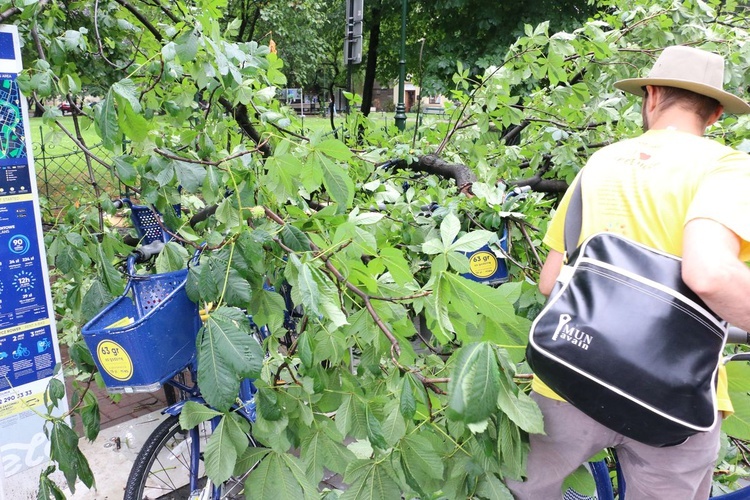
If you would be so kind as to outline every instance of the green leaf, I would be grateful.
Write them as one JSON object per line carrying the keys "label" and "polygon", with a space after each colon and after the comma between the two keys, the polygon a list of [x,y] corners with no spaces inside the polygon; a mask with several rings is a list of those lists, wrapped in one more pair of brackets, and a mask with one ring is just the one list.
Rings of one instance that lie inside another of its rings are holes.
{"label": "green leaf", "polygon": [[319,296],[320,304],[325,318],[329,320],[335,329],[347,324],[347,319],[341,308],[341,303],[337,287],[330,281],[327,275],[317,268],[310,266],[310,272],[317,285],[321,295]]}
{"label": "green leaf", "polygon": [[[544,429],[543,416],[536,403],[525,393],[514,387],[507,387],[508,381],[506,378],[500,378],[500,388],[497,403],[499,408],[517,425],[526,432],[539,434],[544,433]],[[517,394],[513,393],[515,389]]]}
{"label": "green leaf", "polygon": [[343,161],[347,161],[353,157],[352,151],[343,143],[339,140],[335,139],[328,139],[315,146],[315,149],[328,156],[337,160]]}
{"label": "green leaf", "polygon": [[489,242],[491,238],[496,237],[494,232],[482,230],[477,230],[466,234],[457,239],[457,240],[448,246],[449,250],[464,252],[472,252],[479,249]]}
{"label": "green leaf", "polygon": [[372,445],[382,449],[387,449],[388,445],[383,434],[383,431],[380,422],[374,414],[370,405],[365,405],[365,419],[367,435],[369,440]]}
{"label": "green leaf", "polygon": [[122,141],[122,136],[118,125],[117,114],[115,107],[114,89],[110,88],[105,97],[98,105],[95,121],[104,145],[108,149],[113,150]]}
{"label": "green leaf", "polygon": [[179,419],[180,424],[183,429],[191,429],[203,422],[222,415],[223,414],[202,404],[192,401],[187,401],[183,407]]}
{"label": "green leaf", "polygon": [[259,290],[254,290],[249,305],[249,311],[251,312],[254,322],[259,325],[267,325],[271,333],[282,332],[284,318],[284,314],[286,310],[284,299],[279,293],[262,288]]}
{"label": "green leaf", "polygon": [[47,389],[45,393],[45,400],[49,399],[50,404],[55,407],[57,407],[60,400],[65,399],[65,386],[58,378],[54,377],[50,379]]}
{"label": "green leaf", "polygon": [[220,421],[208,439],[204,455],[204,461],[207,475],[217,484],[223,483],[233,474],[239,453],[247,447],[249,440],[232,415],[226,415]]}
{"label": "green leaf", "polygon": [[450,318],[448,310],[448,305],[450,302],[450,288],[446,280],[442,277],[448,273],[440,272],[435,281],[433,287],[433,293],[429,296],[427,301],[430,307],[426,309],[427,317],[435,320],[435,328],[431,325],[432,332],[441,343],[447,343],[451,341],[455,330]]}
{"label": "green leaf", "polygon": [[83,260],[81,252],[73,245],[69,244],[64,244],[58,253],[55,259],[55,264],[60,271],[66,274],[72,274],[78,272],[83,265]]}
{"label": "green leaf", "polygon": [[49,477],[50,473],[54,472],[54,466],[50,466],[40,477],[37,495],[37,500],[48,500],[53,497],[56,500],[65,500],[65,496],[63,492]]}
{"label": "green leaf", "polygon": [[393,447],[405,435],[406,429],[406,424],[404,420],[404,417],[400,411],[398,405],[391,405],[392,408],[385,420],[382,427],[383,435],[388,446],[389,447]]}
{"label": "green leaf", "polygon": [[317,485],[311,482],[306,473],[304,465],[300,459],[291,454],[288,453],[281,455],[282,459],[294,478],[304,491],[304,499],[317,499],[318,497]]}
{"label": "green leaf", "polygon": [[292,286],[292,298],[295,303],[303,305],[306,312],[311,315],[316,316],[321,315],[320,300],[321,295],[318,284],[313,277],[310,264],[303,263],[294,255],[290,255],[288,264],[285,270],[285,275]]}
{"label": "green leaf", "polygon": [[402,285],[413,281],[414,279],[407,261],[403,256],[403,254],[399,249],[388,247],[380,250],[380,258],[390,273],[392,277],[397,284]]}
{"label": "green leaf", "polygon": [[255,378],[259,377],[263,362],[264,354],[261,347],[251,334],[249,321],[245,314],[239,309],[226,307],[221,307],[211,313],[206,323],[205,328],[218,355],[222,361],[226,363],[239,375],[244,377]]}
{"label": "green leaf", "polygon": [[398,485],[391,475],[392,466],[383,462],[371,460],[358,460],[351,463],[346,472],[344,479],[350,486],[339,498],[339,500],[391,500],[401,498],[401,492]]}
{"label": "green leaf", "polygon": [[190,268],[189,273],[189,279],[187,284],[189,297],[195,301],[202,300],[208,302],[218,301],[220,296],[221,291],[220,286],[223,282],[222,277],[222,269],[216,271],[217,265],[212,259],[208,259],[206,262],[199,266]]}
{"label": "green leaf", "polygon": [[256,399],[257,407],[264,419],[270,421],[276,421],[281,419],[283,415],[283,411],[281,407],[278,403],[278,397],[276,393],[273,389],[266,387],[259,387],[256,393]]}
{"label": "green leaf", "polygon": [[114,300],[114,297],[100,281],[94,281],[89,288],[83,298],[81,305],[81,312],[85,320],[90,320],[100,312],[103,308]]}
{"label": "green leaf", "polygon": [[457,298],[457,307],[465,307],[481,315],[498,324],[512,324],[516,322],[515,310],[512,303],[508,301],[504,292],[500,290],[451,273],[443,273],[444,280],[450,284],[453,293]]}
{"label": "green leaf", "polygon": [[[356,459],[355,454],[348,448],[344,445],[342,436],[337,432],[333,423],[329,420],[319,420],[321,432],[325,433],[326,438],[321,437],[320,447],[324,460],[323,465],[330,470],[343,475],[350,463]],[[303,452],[303,459],[305,457]]]}
{"label": "green leaf", "polygon": [[729,395],[734,408],[734,412],[722,422],[722,430],[731,436],[744,440],[750,440],[750,397],[747,396],[750,392],[750,364],[742,362],[731,362],[726,365],[728,383]]}
{"label": "green leaf", "polygon": [[206,176],[206,170],[201,166],[191,163],[181,161],[177,161],[175,171],[178,181],[183,189],[188,192],[199,192]]}
{"label": "green leaf", "polygon": [[452,212],[449,212],[443,220],[440,226],[440,233],[443,246],[446,249],[450,248],[459,232],[461,227],[460,222],[456,215]]}
{"label": "green leaf", "polygon": [[309,315],[316,316],[322,316],[329,320],[335,328],[345,325],[347,321],[346,317],[342,311],[337,289],[325,274],[310,264],[301,262],[295,255],[291,255],[284,274],[292,286],[291,295],[295,304],[302,304]]}
{"label": "green leaf", "polygon": [[179,59],[183,64],[195,60],[199,46],[199,40],[198,35],[195,30],[193,30],[182,34],[176,38],[175,43],[176,43],[175,52]]}
{"label": "green leaf", "polygon": [[95,364],[91,353],[83,340],[80,340],[69,346],[68,350],[70,357],[79,369],[93,371],[95,367]]}
{"label": "green leaf", "polygon": [[313,499],[314,497],[309,490],[309,485],[300,483],[297,477],[287,464],[286,455],[271,451],[266,456],[249,475],[245,483],[245,490],[252,492],[256,498],[286,500]]}
{"label": "green leaf", "polygon": [[323,157],[319,157],[318,162],[322,170],[323,176],[323,183],[328,193],[333,199],[337,203],[341,206],[340,212],[352,205],[354,193],[354,184],[346,171],[327,158]]}
{"label": "green leaf", "polygon": [[323,478],[324,470],[328,465],[329,458],[326,453],[325,448],[325,443],[332,442],[331,438],[321,430],[318,430],[305,436],[302,441],[300,454],[305,463],[307,475],[319,481]]}
{"label": "green leaf", "polygon": [[60,420],[53,420],[52,429],[50,435],[50,458],[57,463],[64,475],[72,492],[74,492],[74,485],[78,475],[78,463],[75,457],[78,450],[78,436],[73,429],[69,427],[66,423]]}
{"label": "green leaf", "polygon": [[465,345],[455,355],[455,361],[448,387],[449,396],[448,413],[451,418],[468,423],[477,423],[486,420],[496,409],[498,395],[500,388],[499,375],[499,369],[493,347],[487,342]]}
{"label": "green leaf", "polygon": [[563,484],[563,491],[567,491],[568,487],[581,495],[594,496],[596,493],[596,484],[594,478],[586,465],[582,464],[570,475],[566,478]]}
{"label": "green leaf", "polygon": [[132,162],[132,157],[120,155],[114,158],[113,162],[114,164],[116,174],[122,182],[129,185],[133,185],[137,178],[137,171]]}
{"label": "green leaf", "polygon": [[248,305],[251,299],[251,292],[252,290],[247,281],[240,274],[236,269],[230,268],[225,277],[224,300],[227,305],[234,306],[245,309]]}
{"label": "green leaf", "polygon": [[265,458],[271,450],[268,448],[250,446],[244,450],[238,458],[235,466],[235,470],[234,474],[237,476],[243,476],[248,471],[255,468],[259,462]]}
{"label": "green leaf", "polygon": [[141,105],[138,98],[138,91],[137,87],[133,81],[129,79],[124,79],[112,84],[111,91],[128,102],[136,113],[140,113],[141,109]]}
{"label": "green leaf", "polygon": [[402,380],[401,386],[400,409],[401,412],[404,417],[410,419],[416,414],[416,401],[409,375],[405,375]]}
{"label": "green leaf", "polygon": [[83,425],[85,437],[90,441],[94,441],[98,435],[100,430],[100,411],[97,399],[92,392],[87,392],[85,398],[86,404],[80,408],[81,421]]}
{"label": "green leaf", "polygon": [[300,189],[300,176],[305,168],[303,163],[296,157],[291,154],[274,155],[266,160],[266,174],[264,178],[267,185],[277,196],[281,200],[295,197]]}
{"label": "green leaf", "polygon": [[528,445],[525,439],[521,435],[520,429],[514,424],[503,414],[499,414],[497,420],[498,433],[497,444],[498,458],[501,464],[501,471],[504,477],[514,479],[520,481],[525,472],[528,449]]}
{"label": "green leaf", "polygon": [[428,484],[435,481],[443,481],[444,469],[441,457],[435,449],[430,441],[426,436],[419,434],[410,434],[401,440],[401,456],[404,472],[411,476],[418,484]]}
{"label": "green leaf", "polygon": [[482,476],[477,485],[476,493],[479,497],[496,500],[513,500],[513,496],[504,483],[493,474],[491,473],[487,473]]}
{"label": "green leaf", "polygon": [[140,142],[146,139],[151,128],[151,124],[143,115],[136,111],[127,103],[123,103],[119,108],[121,112],[118,115],[118,124],[122,132],[130,139],[136,142]]}
{"label": "green leaf", "polygon": [[94,487],[95,481],[94,476],[87,459],[80,449],[76,448],[73,460],[75,463],[76,470],[79,478],[87,488],[91,489]]}
{"label": "green leaf", "polygon": [[440,239],[436,238],[433,238],[426,241],[422,244],[422,252],[428,255],[434,255],[443,253],[445,251],[445,247]]}
{"label": "green leaf", "polygon": [[301,230],[294,226],[286,223],[282,228],[281,233],[281,238],[284,244],[293,250],[299,252],[304,252],[309,250],[310,246],[308,238]]}
{"label": "green leaf", "polygon": [[157,255],[156,262],[156,268],[158,273],[165,273],[183,269],[189,256],[185,248],[173,241],[167,242],[162,251]]}
{"label": "green leaf", "polygon": [[258,378],[262,366],[264,355],[262,349],[252,336],[248,320],[241,310],[222,306],[211,314],[198,336],[198,376],[200,385],[204,388],[203,393],[208,403],[220,410],[227,410],[233,403],[239,388],[240,379],[245,377]]}

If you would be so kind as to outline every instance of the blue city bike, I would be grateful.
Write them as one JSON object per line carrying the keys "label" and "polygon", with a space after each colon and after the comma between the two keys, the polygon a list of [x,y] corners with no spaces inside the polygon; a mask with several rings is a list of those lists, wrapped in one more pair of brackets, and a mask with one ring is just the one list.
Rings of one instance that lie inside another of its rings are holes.
{"label": "blue city bike", "polygon": [[[213,418],[187,430],[181,427],[179,418],[187,401],[206,405],[197,382],[196,338],[202,325],[198,306],[189,299],[185,288],[190,267],[199,265],[202,248],[195,251],[187,269],[155,274],[137,272],[142,266],[149,267],[152,261],[173,238],[159,212],[150,206],[136,204],[125,198],[113,201],[116,208],[128,208],[136,236],[128,241],[136,248],[126,259],[124,267],[127,283],[124,293],[82,327],[82,334],[108,391],[112,393],[154,392],[164,387],[169,406],[161,411],[166,417],[147,438],[134,464],[127,481],[124,496],[126,500],[160,498],[214,500],[230,498],[243,498],[244,480],[251,468],[241,477],[232,478],[220,485],[215,485],[206,477],[203,455],[208,440],[219,423],[219,418]],[[251,425],[255,420],[255,387],[252,380],[246,379],[241,382],[233,411]],[[285,327],[287,331],[279,342],[288,342],[301,314],[293,305],[288,285],[282,284],[279,291],[286,304]],[[248,316],[251,334],[260,344],[270,334],[266,326],[257,327]],[[190,219],[193,225],[213,212],[209,210]],[[247,446],[257,445],[248,431]],[[179,207],[175,205],[175,215],[179,217]],[[265,289],[274,290],[268,283]]]}
{"label": "blue city bike", "polygon": [[[84,326],[83,334],[109,392],[131,393],[156,391],[164,385],[174,387],[180,400],[162,411],[167,417],[146,440],[135,462],[127,482],[124,499],[176,498],[205,499],[236,498],[243,488],[244,477],[234,478],[221,485],[212,485],[205,475],[202,456],[207,441],[218,423],[217,418],[184,431],[179,422],[179,416],[186,402],[191,401],[202,405],[206,404],[197,385],[197,368],[195,352],[195,339],[202,324],[196,304],[190,301],[185,290],[188,270],[159,274],[140,275],[136,273],[137,264],[148,261],[154,254],[138,249],[127,258],[128,284],[125,293]],[[241,385],[234,411],[250,423],[255,422],[254,384],[247,378]],[[249,318],[255,339],[260,342],[268,335],[268,329],[255,327]],[[197,265],[200,252],[196,252],[190,265]],[[252,437],[248,434],[248,446],[256,446]]]}
{"label": "blue city bike", "polygon": [[[188,429],[182,429],[180,415],[188,402],[206,405],[197,382],[197,366],[195,340],[202,323],[197,306],[189,300],[185,288],[188,270],[159,274],[137,274],[137,267],[150,261],[163,247],[170,236],[154,208],[131,204],[129,200],[121,205],[130,208],[132,221],[140,238],[140,245],[127,259],[128,284],[124,293],[83,327],[83,334],[109,392],[124,393],[155,391],[161,388],[173,388],[178,400],[161,411],[166,417],[145,441],[135,461],[126,484],[124,500],[135,500],[162,498],[205,499],[245,498],[244,481],[254,467],[246,468],[242,476],[232,477],[222,484],[214,484],[207,478],[203,453],[219,422],[219,417],[208,420]],[[494,255],[498,252],[506,253],[508,249],[508,231],[505,225],[498,234],[497,250],[484,247],[469,256],[472,272],[465,277],[490,285],[499,285],[507,280],[508,272],[504,260]],[[246,378],[242,382],[232,411],[251,426],[255,422],[256,410],[254,397],[256,390],[252,380]],[[284,339],[288,342],[296,333],[296,323],[303,314],[293,304],[288,285],[282,284],[278,291],[285,301]],[[254,336],[260,344],[270,333],[265,326],[257,326],[248,318]],[[421,207],[420,216],[429,217],[438,207],[435,203]],[[508,193],[509,197],[519,196],[529,190],[518,188]],[[248,447],[259,446],[248,431],[246,437]],[[190,265],[199,265],[199,253],[195,253]],[[194,216],[190,225],[197,223]]]}
{"label": "blue city bike", "polygon": [[[627,500],[627,483],[617,458],[616,451],[611,450],[609,459],[604,459],[587,463],[586,466],[593,477],[596,487],[596,491],[594,496],[583,494],[571,488],[566,490],[563,495],[563,500]],[[734,491],[712,495],[710,499],[723,500],[750,500],[750,481],[746,486]],[[750,345],[750,333],[731,326],[728,331],[727,344]],[[735,361],[750,361],[750,352],[740,352],[726,356],[723,360],[724,364]]]}

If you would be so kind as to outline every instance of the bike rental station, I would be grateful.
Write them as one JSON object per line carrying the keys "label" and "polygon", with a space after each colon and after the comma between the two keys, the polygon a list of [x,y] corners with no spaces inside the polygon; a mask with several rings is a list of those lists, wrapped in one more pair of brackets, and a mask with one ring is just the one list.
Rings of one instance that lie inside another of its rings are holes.
{"label": "bike rental station", "polygon": [[[43,431],[44,393],[51,379],[56,377],[62,380],[61,370],[55,375],[55,368],[61,361],[42,234],[42,227],[30,136],[27,104],[19,90],[16,77],[22,69],[18,32],[16,26],[0,26],[0,499],[32,498],[38,485],[40,471],[49,464],[49,442]],[[68,411],[64,397],[57,412]]]}

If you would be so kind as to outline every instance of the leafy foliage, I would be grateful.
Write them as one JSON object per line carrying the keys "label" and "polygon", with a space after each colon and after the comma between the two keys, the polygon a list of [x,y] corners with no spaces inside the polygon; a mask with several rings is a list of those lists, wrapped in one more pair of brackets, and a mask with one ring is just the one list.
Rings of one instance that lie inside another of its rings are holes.
{"label": "leafy foliage", "polygon": [[[354,111],[339,137],[304,130],[296,115],[274,98],[287,81],[285,62],[264,43],[236,36],[241,27],[224,16],[226,1],[196,0],[172,5],[78,2],[69,10],[56,3],[3,4],[22,31],[28,52],[21,82],[26,93],[43,99],[57,94],[79,99],[85,85],[105,82],[101,101],[75,117],[78,127],[92,126],[116,156],[110,166],[79,144],[92,162],[101,162],[142,201],[159,209],[175,239],[154,263],[159,272],[185,267],[193,249],[206,244],[199,266],[191,266],[187,289],[206,314],[197,342],[200,384],[212,409],[188,403],[180,418],[186,428],[213,417],[222,419],[206,451],[206,469],[215,482],[253,467],[246,484],[263,497],[314,498],[325,467],[341,475],[348,486],[340,498],[446,497],[451,498],[510,498],[502,479],[523,477],[527,434],[543,430],[540,412],[526,393],[523,353],[528,326],[543,301],[535,286],[543,252],[540,241],[557,195],[594,150],[616,139],[636,135],[640,126],[640,104],[613,89],[612,83],[647,67],[664,44],[691,43],[723,53],[732,66],[726,78],[728,89],[740,88],[748,69],[747,18],[740,4],[715,1],[607,1],[596,17],[566,32],[550,33],[549,24],[527,25],[507,49],[489,56],[482,72],[461,62],[453,66],[448,119],[428,117],[402,135]],[[61,333],[70,346],[76,375],[96,379],[95,368],[79,337],[81,325],[124,288],[115,263],[128,251],[112,229],[99,224],[97,208],[114,211],[107,194],[69,208],[44,239],[58,278],[55,293]],[[495,288],[467,279],[468,253],[487,244],[499,249],[505,231],[510,282]],[[93,480],[74,433],[50,415],[53,458],[68,479]],[[476,178],[468,192],[446,179],[408,169],[429,153],[469,168]],[[256,376],[258,416],[251,433],[265,448],[244,447],[247,425],[233,410],[240,379]],[[710,131],[714,138],[747,149],[747,118],[728,117]],[[291,302],[303,311],[287,348],[280,345],[287,332],[283,291],[291,286]],[[92,403],[83,396],[73,410],[81,414],[90,438],[98,431]],[[262,348],[253,340],[246,314],[272,329]],[[736,434],[748,435],[745,403],[727,424]],[[213,215],[191,227],[187,220],[207,205],[217,205]],[[40,482],[41,495],[58,496],[46,472]],[[510,197],[516,180],[540,191]],[[44,111],[48,123],[64,130],[56,108]],[[177,218],[171,207],[179,201],[187,213]],[[391,158],[401,158],[400,167],[382,167]],[[732,390],[746,394],[745,378]]]}

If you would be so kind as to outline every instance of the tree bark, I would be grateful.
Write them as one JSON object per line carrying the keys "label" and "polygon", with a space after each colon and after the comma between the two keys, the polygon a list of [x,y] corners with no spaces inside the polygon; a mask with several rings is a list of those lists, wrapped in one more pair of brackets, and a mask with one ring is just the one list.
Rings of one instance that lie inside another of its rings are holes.
{"label": "tree bark", "polygon": [[381,0],[373,1],[371,12],[371,16],[372,22],[370,27],[368,48],[366,64],[366,68],[362,93],[362,101],[361,112],[368,117],[373,101],[373,93],[377,64],[377,56],[380,34],[382,12],[381,5]]}
{"label": "tree bark", "polygon": [[[431,154],[419,157],[418,161],[411,163],[407,168],[411,170],[424,172],[437,175],[444,178],[453,179],[456,183],[460,190],[470,189],[472,183],[476,181],[476,176],[470,168],[465,165],[459,164],[451,164],[440,158],[436,155]],[[406,167],[405,162],[402,163]]]}
{"label": "tree bark", "polygon": [[[477,179],[475,174],[467,165],[450,163],[433,154],[418,157],[418,160],[407,165],[402,159],[395,164],[401,168],[433,174],[448,179],[453,179],[461,191],[470,192],[471,186]],[[565,180],[546,179],[542,178],[542,172],[538,172],[532,177],[508,181],[508,185],[522,187],[528,186],[535,192],[558,194],[564,193],[568,189],[568,184]]]}
{"label": "tree bark", "polygon": [[219,101],[224,108],[235,120],[245,134],[253,140],[264,157],[269,157],[274,153],[267,142],[262,142],[262,139],[259,133],[250,120],[246,106],[242,104],[235,106],[225,98],[221,97]]}

